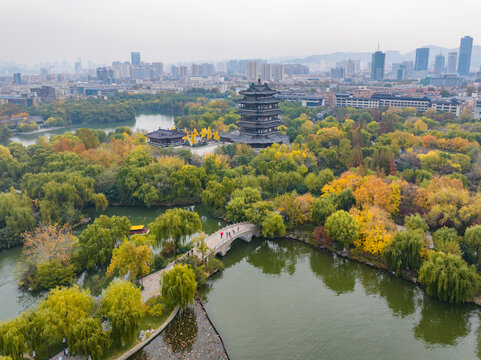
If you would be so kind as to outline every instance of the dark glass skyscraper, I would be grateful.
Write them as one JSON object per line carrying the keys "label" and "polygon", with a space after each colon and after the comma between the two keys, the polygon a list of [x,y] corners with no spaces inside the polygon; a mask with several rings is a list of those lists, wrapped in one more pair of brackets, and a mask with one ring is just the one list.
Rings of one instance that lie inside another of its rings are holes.
{"label": "dark glass skyscraper", "polygon": [[415,68],[414,70],[417,71],[426,71],[428,70],[429,58],[429,48],[418,48],[417,50],[416,48]]}
{"label": "dark glass skyscraper", "polygon": [[461,39],[460,45],[460,49],[458,63],[458,75],[465,75],[469,74],[472,50],[473,38],[469,36],[466,36]]}
{"label": "dark glass skyscraper", "polygon": [[131,55],[131,64],[134,65],[140,65],[140,52],[132,52]]}
{"label": "dark glass skyscraper", "polygon": [[380,80],[384,78],[385,58],[385,53],[384,53],[379,50],[372,54],[371,76],[372,80]]}

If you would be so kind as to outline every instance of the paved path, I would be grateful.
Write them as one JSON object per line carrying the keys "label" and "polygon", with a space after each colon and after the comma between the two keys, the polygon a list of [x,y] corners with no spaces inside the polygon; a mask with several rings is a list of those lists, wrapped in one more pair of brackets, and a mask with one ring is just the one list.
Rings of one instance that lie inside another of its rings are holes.
{"label": "paved path", "polygon": [[[218,249],[225,248],[225,245],[232,242],[237,238],[245,236],[245,234],[257,231],[256,225],[246,222],[229,225],[210,235],[205,241],[206,245],[210,248],[209,252],[213,251],[215,255]],[[160,280],[164,271],[168,271],[172,269],[175,264],[174,260],[164,268],[143,278],[142,282],[144,289],[142,292],[142,297],[144,302],[152,297],[160,294]],[[79,360],[80,356],[66,356],[62,351],[50,359],[58,360],[61,356],[63,360]],[[200,251],[199,253],[196,248],[191,251],[197,256],[201,257]],[[180,260],[190,254],[186,253],[179,258]],[[227,232],[232,233],[232,236],[227,237]],[[221,237],[221,231],[223,234]]]}
{"label": "paved path", "polygon": [[[217,253],[217,250],[228,242],[231,242],[237,238],[242,236],[246,233],[250,233],[257,230],[256,225],[246,222],[229,225],[212,234],[205,239],[205,243],[212,252]],[[168,271],[172,269],[175,264],[175,261],[170,263],[167,267],[149,275],[143,278],[142,282],[144,289],[142,292],[142,296],[145,301],[154,296],[160,294],[160,280],[164,271]],[[203,257],[196,247],[193,251],[193,254],[199,257]],[[228,232],[232,233],[232,236],[226,237]],[[189,253],[183,255],[180,259],[188,255]]]}

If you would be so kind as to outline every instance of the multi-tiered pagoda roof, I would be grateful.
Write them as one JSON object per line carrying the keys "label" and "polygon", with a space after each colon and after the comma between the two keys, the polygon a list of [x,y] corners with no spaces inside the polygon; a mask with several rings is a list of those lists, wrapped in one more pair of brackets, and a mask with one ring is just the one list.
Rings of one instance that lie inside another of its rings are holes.
{"label": "multi-tiered pagoda roof", "polygon": [[245,143],[253,147],[266,147],[276,143],[288,143],[288,137],[279,131],[279,126],[282,124],[279,118],[281,112],[278,106],[279,100],[273,97],[277,92],[269,87],[267,83],[261,84],[260,81],[256,84],[252,82],[248,89],[239,93],[245,97],[238,101],[240,107],[237,112],[241,116],[241,120],[237,124],[239,127],[240,131],[221,135],[224,140],[232,142]]}

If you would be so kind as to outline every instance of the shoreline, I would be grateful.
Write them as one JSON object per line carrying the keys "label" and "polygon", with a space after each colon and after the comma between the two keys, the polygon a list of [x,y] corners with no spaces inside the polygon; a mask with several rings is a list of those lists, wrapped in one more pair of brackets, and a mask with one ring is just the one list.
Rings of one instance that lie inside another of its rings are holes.
{"label": "shoreline", "polygon": [[[430,296],[426,292],[423,285],[418,281],[417,277],[409,275],[404,271],[402,272],[402,276],[397,275],[396,273],[388,268],[383,264],[376,264],[375,262],[371,262],[366,259],[352,255],[349,250],[345,251],[339,251],[322,243],[318,244],[314,244],[310,242],[306,239],[294,233],[290,233],[283,236],[285,238],[297,241],[305,244],[311,247],[316,250],[320,250],[328,252],[349,260],[368,266],[374,269],[384,271],[389,273],[399,279],[411,282],[411,283],[420,287],[426,296]],[[469,299],[463,303],[457,304],[453,303],[449,305],[471,304],[476,306],[481,307],[481,295],[473,298]]]}

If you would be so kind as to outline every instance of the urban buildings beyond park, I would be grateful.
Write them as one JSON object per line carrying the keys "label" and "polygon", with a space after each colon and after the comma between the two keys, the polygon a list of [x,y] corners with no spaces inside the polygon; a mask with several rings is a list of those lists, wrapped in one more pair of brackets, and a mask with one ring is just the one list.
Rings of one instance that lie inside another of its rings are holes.
{"label": "urban buildings beyond park", "polygon": [[264,148],[270,146],[275,143],[288,143],[288,137],[280,132],[279,127],[282,124],[279,118],[280,110],[278,105],[281,100],[274,98],[274,96],[277,92],[269,87],[267,83],[261,84],[260,80],[256,83],[251,83],[248,89],[242,91],[239,93],[245,97],[238,101],[240,108],[237,112],[241,115],[241,119],[237,124],[241,130],[222,134],[220,138],[227,142],[247,144],[255,148]]}
{"label": "urban buildings beyond park", "polygon": [[450,74],[456,74],[457,65],[457,61],[458,53],[456,52],[449,52],[448,56],[447,67],[447,73]]}
{"label": "urban buildings beyond park", "polygon": [[385,60],[385,53],[384,53],[379,50],[378,50],[372,54],[371,76],[372,80],[381,80],[384,78]]}
{"label": "urban buildings beyond park", "polygon": [[257,80],[259,77],[259,63],[254,61],[252,62],[247,63],[247,80],[251,82],[257,81]]}
{"label": "urban buildings beyond park", "polygon": [[405,108],[410,107],[415,109],[420,112],[424,112],[431,108],[443,112],[449,112],[456,116],[459,116],[461,112],[461,107],[459,102],[455,100],[447,101],[442,101],[432,100],[428,97],[418,97],[398,96],[390,94],[384,94],[374,94],[369,97],[357,97],[350,94],[335,94],[335,107],[350,107],[358,109],[385,108]]}
{"label": "urban buildings beyond park", "polygon": [[417,50],[416,48],[415,66],[414,70],[417,71],[426,71],[428,70],[429,60],[429,48],[418,48]]}
{"label": "urban buildings beyond park", "polygon": [[458,63],[458,74],[462,76],[464,75],[468,75],[470,71],[471,58],[472,52],[473,38],[469,36],[466,36],[461,39]]}
{"label": "urban buildings beyond park", "polygon": [[445,60],[445,59],[444,55],[440,54],[439,54],[435,56],[434,71],[436,74],[440,74],[444,72]]}
{"label": "urban buildings beyond park", "polygon": [[142,63],[141,62],[140,52],[132,52],[131,55],[131,64],[135,66],[138,66]]}

